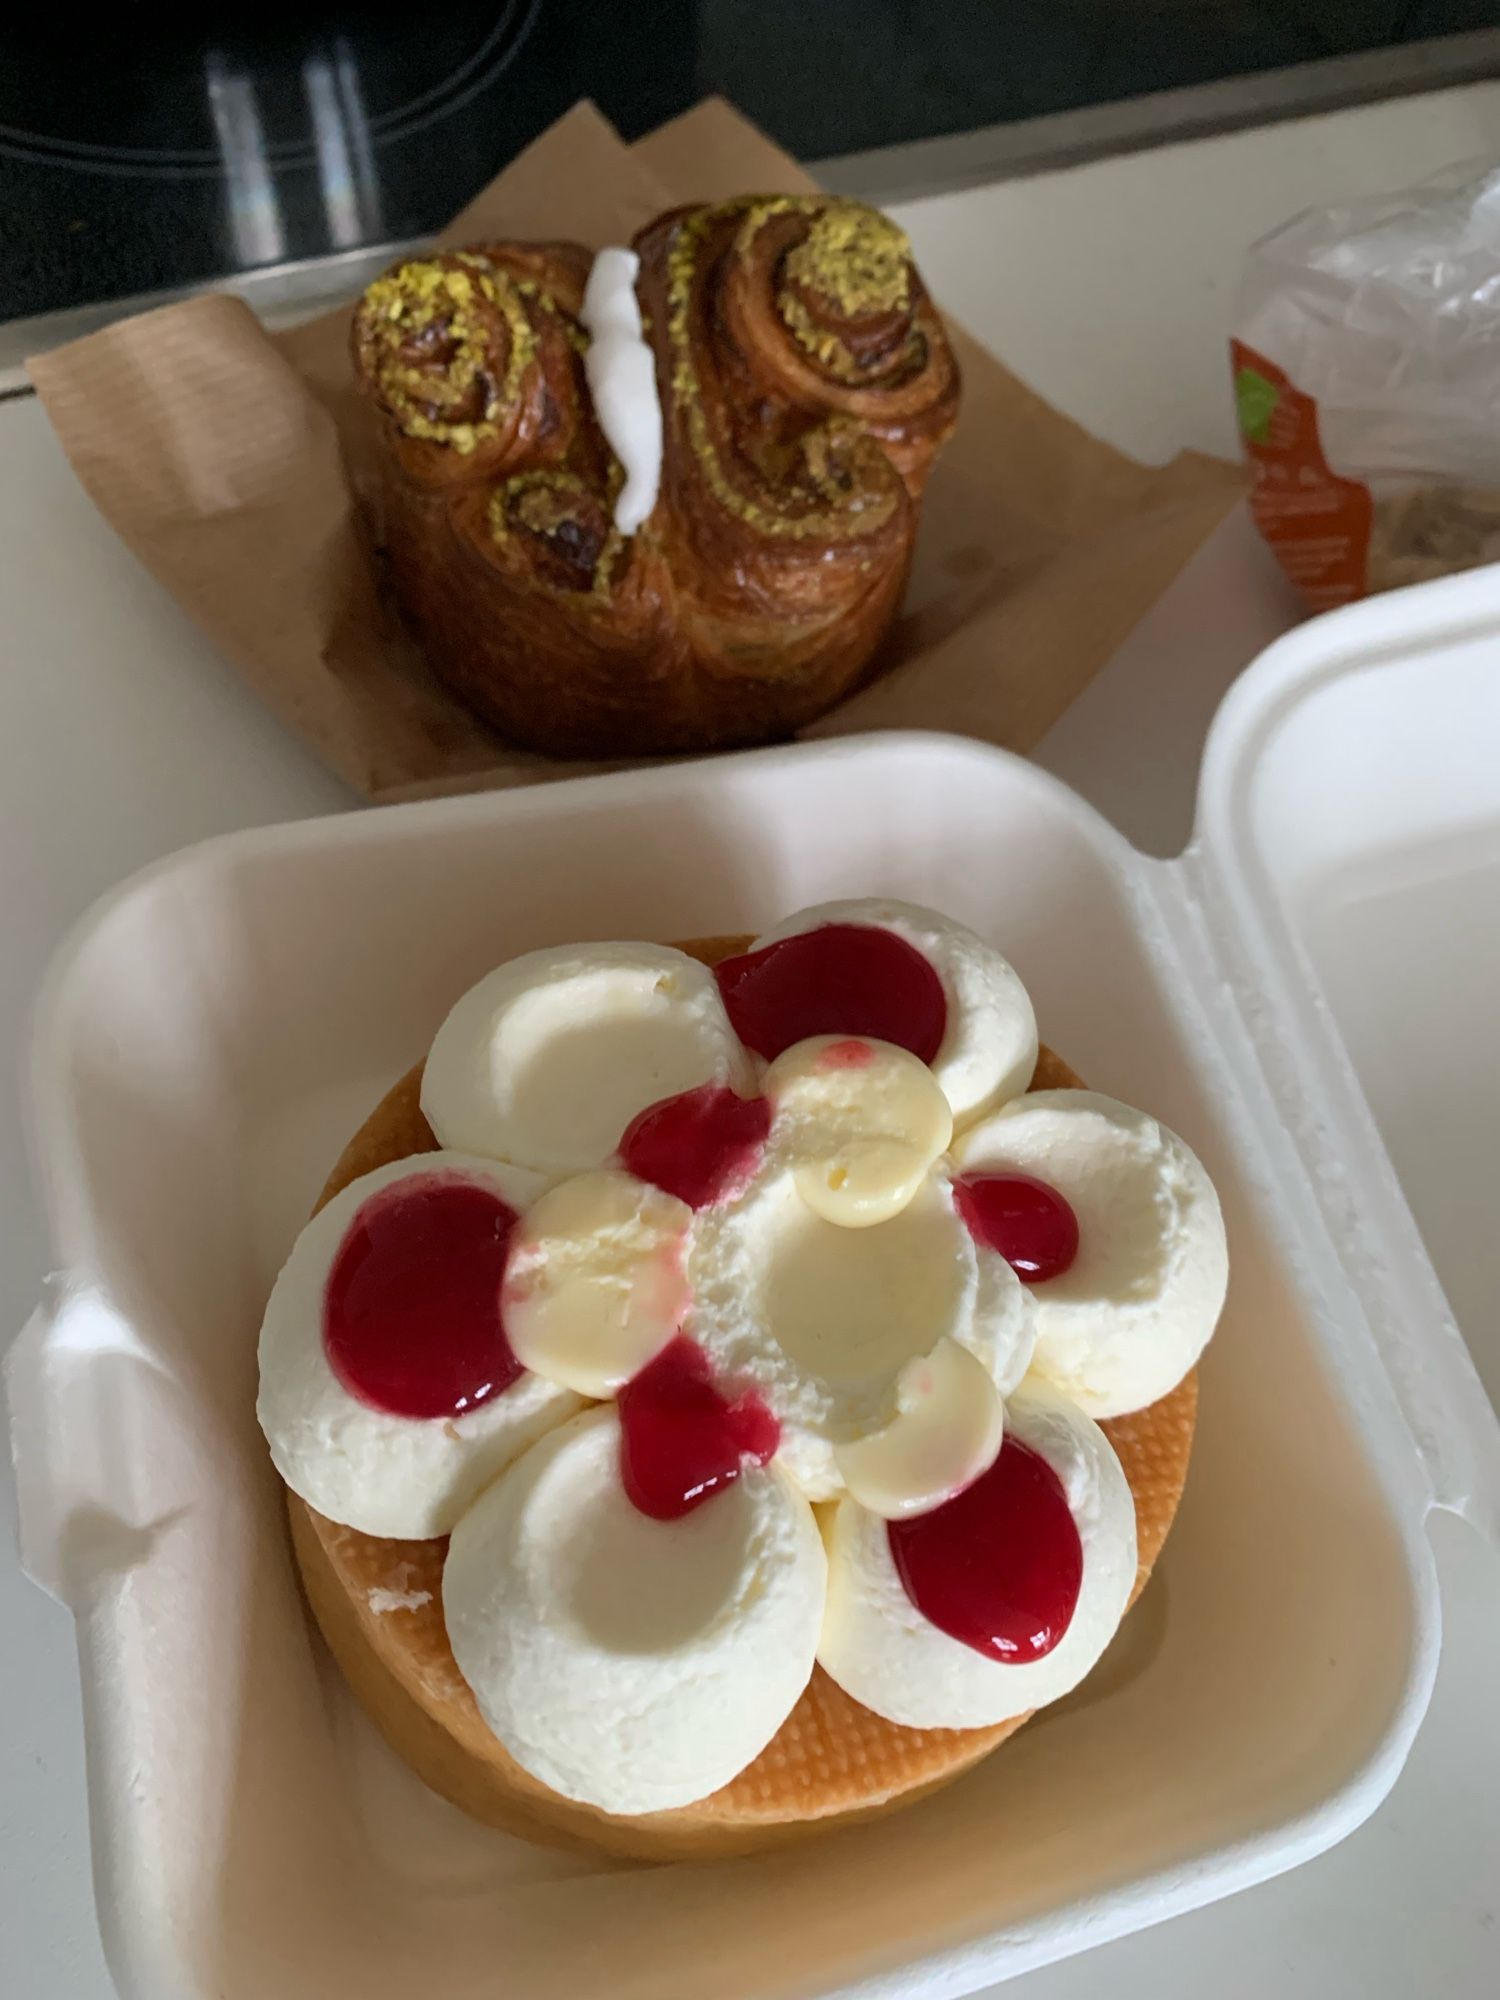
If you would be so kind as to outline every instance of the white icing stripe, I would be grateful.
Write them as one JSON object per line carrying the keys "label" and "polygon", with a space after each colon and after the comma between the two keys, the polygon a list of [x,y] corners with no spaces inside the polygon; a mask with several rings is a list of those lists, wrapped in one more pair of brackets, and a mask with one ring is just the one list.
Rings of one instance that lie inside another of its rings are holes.
{"label": "white icing stripe", "polygon": [[585,371],[600,426],[627,475],[615,506],[614,525],[622,534],[633,535],[650,515],[659,494],[663,457],[663,420],[653,353],[645,341],[634,287],[640,261],[633,251],[612,246],[599,251],[590,270],[580,317],[591,338],[585,357]]}

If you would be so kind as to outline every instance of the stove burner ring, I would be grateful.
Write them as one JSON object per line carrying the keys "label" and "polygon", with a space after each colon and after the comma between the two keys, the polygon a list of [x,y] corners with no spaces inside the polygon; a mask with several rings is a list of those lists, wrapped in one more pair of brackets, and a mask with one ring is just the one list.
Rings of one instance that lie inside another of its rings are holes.
{"label": "stove burner ring", "polygon": [[[491,85],[510,67],[530,35],[543,0],[502,0],[497,16],[478,46],[459,65],[408,102],[366,119],[367,143],[375,150],[400,143],[455,114]],[[0,123],[0,155],[110,176],[181,180],[223,180],[227,171],[219,147],[165,149],[69,140]],[[320,154],[315,139],[265,147],[266,164],[280,171],[316,166]],[[206,81],[211,95],[215,72],[210,66]]]}

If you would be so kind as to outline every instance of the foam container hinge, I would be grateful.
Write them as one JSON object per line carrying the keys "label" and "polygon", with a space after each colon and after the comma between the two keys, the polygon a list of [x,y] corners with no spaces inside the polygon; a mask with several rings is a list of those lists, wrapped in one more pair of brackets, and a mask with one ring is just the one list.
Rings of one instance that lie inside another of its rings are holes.
{"label": "foam container hinge", "polygon": [[[1387,1042],[1350,1039],[1337,1001],[1337,882],[1380,850],[1414,852],[1440,822],[1500,833],[1500,764],[1476,748],[1495,699],[1473,665],[1500,625],[1488,577],[1361,606],[1293,634],[1249,673],[1214,727],[1194,847],[1176,862],[1146,861],[1057,781],[1007,754],[936,736],[878,736],[306,823],[213,841],[139,876],[90,915],[60,955],[39,1006],[32,1117],[60,1278],[7,1365],[26,1565],[78,1617],[99,1912],[111,1969],[126,2000],[402,2000],[439,1982],[445,1999],[566,2000],[608,1988],[617,2000],[960,1994],[1286,1869],[1349,1832],[1392,1785],[1431,1693],[1441,1620],[1425,1515],[1450,1505],[1495,1532],[1499,1433],[1390,1159],[1406,1143],[1379,1100]],[[1234,1261],[1229,1307],[1204,1366],[1199,1441],[1180,1520],[1156,1579],[1091,1680],[956,1787],[892,1818],[789,1852],[709,1866],[646,1867],[555,1854],[477,1827],[424,1791],[363,1723],[309,1628],[290,1561],[278,1488],[254,1422],[255,1331],[268,1285],[348,1131],[425,1045],[453,996],[507,954],[574,937],[747,932],[802,904],[865,892],[929,901],[972,923],[1009,953],[1033,993],[1045,1036],[1096,1086],[1155,1110],[1199,1150],[1221,1189]],[[1360,759],[1395,761],[1403,699],[1408,729],[1437,702],[1452,724],[1398,822]],[[1448,1061],[1432,1014],[1410,1061]],[[1433,1004],[1468,987],[1434,967]],[[1317,835],[1330,799],[1338,839]]]}

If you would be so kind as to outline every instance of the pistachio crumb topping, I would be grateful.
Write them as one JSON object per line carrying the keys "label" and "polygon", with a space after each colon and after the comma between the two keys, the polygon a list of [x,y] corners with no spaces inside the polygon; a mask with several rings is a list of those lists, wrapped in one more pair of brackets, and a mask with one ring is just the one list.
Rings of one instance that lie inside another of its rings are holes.
{"label": "pistachio crumb topping", "polygon": [[[388,410],[406,435],[446,445],[465,456],[498,433],[501,414],[513,403],[536,348],[535,334],[517,285],[472,253],[458,253],[453,259],[412,260],[371,283],[359,308],[359,342]],[[476,389],[482,395],[478,416],[458,414],[474,407]],[[499,353],[495,315],[503,326],[504,353]],[[435,365],[430,364],[420,346],[425,336]]]}
{"label": "pistachio crumb topping", "polygon": [[[825,272],[839,261],[841,243],[849,248],[852,264],[843,282],[862,298],[898,282],[883,267],[893,237],[905,256],[905,236],[884,218],[850,203],[829,204],[821,198],[784,196],[767,198],[743,198],[694,211],[677,224],[667,258],[667,333],[673,397],[682,415],[688,441],[710,491],[725,510],[765,535],[793,538],[845,538],[869,533],[889,518],[898,501],[891,484],[881,481],[872,489],[865,475],[885,468],[884,456],[856,423],[837,417],[810,429],[799,442],[798,456],[806,490],[820,504],[798,513],[768,507],[751,496],[727,472],[705,408],[692,343],[693,292],[699,273],[699,252],[710,229],[728,219],[742,219],[732,254],[747,263],[759,231],[774,217],[791,214],[810,216],[809,243],[825,219],[832,225],[819,238],[811,259]],[[856,228],[859,217],[878,228]],[[900,283],[909,283],[903,264]],[[833,210],[846,211],[834,222]]]}
{"label": "pistachio crumb topping", "polygon": [[855,202],[832,202],[816,215],[806,237],[788,253],[785,265],[787,279],[833,302],[843,317],[853,318],[904,310],[910,302],[910,244],[904,232],[885,215]]}

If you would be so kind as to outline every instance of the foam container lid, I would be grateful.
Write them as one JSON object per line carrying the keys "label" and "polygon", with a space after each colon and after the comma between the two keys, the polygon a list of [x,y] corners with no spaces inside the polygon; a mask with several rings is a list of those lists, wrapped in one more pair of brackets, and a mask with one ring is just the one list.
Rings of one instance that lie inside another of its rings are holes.
{"label": "foam container lid", "polygon": [[[1480,1307],[1495,1294],[1497,1232],[1478,1218],[1500,1090],[1492,1043],[1500,932],[1500,589],[1491,570],[1352,608],[1290,634],[1240,680],[1211,732],[1192,847],[1170,863],[1145,859],[1062,785],[1021,760],[959,740],[892,734],[315,821],[213,841],[147,871],[91,913],[62,951],[40,1001],[32,1088],[35,1147],[61,1274],[7,1363],[25,1564],[78,1619],[98,1903],[110,1968],[127,2000],[406,2000],[413,1991],[555,2000],[608,1988],[620,2000],[960,1994],[1260,1879],[1329,1846],[1370,1812],[1392,1785],[1432,1689],[1441,1617],[1424,1519],[1436,1504],[1500,1540],[1500,1431],[1479,1374],[1500,1390],[1500,1346]],[[476,1826],[427,1793],[373,1735],[309,1630],[288,1553],[279,1490],[254,1423],[255,1333],[267,1288],[341,1143],[468,983],[508,954],[566,938],[750,931],[805,903],[868,892],[928,901],[977,926],[1017,963],[1049,1040],[1098,1087],[1156,1111],[1200,1152],[1221,1189],[1234,1265],[1227,1315],[1205,1362],[1198,1447],[1179,1523],[1152,1586],[1091,1679],[951,1791],[878,1823],[783,1853],[693,1868],[557,1855]],[[1465,1347],[1407,1197],[1476,1344]]]}

